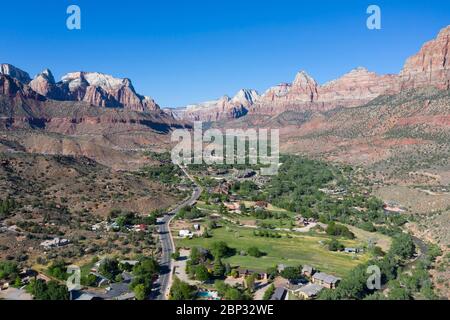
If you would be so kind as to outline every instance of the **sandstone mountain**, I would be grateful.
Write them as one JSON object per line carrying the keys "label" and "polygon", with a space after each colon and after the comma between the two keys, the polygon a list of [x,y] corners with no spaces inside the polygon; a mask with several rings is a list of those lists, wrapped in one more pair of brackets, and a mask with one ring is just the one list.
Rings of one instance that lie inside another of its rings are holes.
{"label": "sandstone mountain", "polygon": [[206,122],[211,121],[215,121],[225,119],[230,119],[242,117],[247,113],[248,108],[252,105],[259,99],[259,95],[255,90],[247,89],[242,89],[232,98],[225,96],[217,100],[210,101],[187,106],[183,109],[175,109],[171,111],[179,117],[195,121],[202,121]]}
{"label": "sandstone mountain", "polygon": [[29,84],[32,90],[50,99],[61,101],[83,101],[99,107],[116,108],[122,108],[128,110],[144,112],[149,111],[155,111],[160,109],[156,102],[152,98],[138,94],[129,79],[122,79],[101,73],[93,72],[77,72],[69,73],[63,76],[61,81],[56,83],[52,73],[49,69],[46,69],[31,80],[28,73],[8,64],[0,64],[0,74],[7,75],[15,79],[24,84]]}
{"label": "sandstone mountain", "polygon": [[450,26],[441,30],[437,38],[425,44],[418,53],[407,60],[400,74],[379,75],[362,67],[357,68],[337,79],[321,85],[316,82],[313,78],[304,71],[299,72],[292,83],[283,83],[270,88],[262,96],[254,95],[244,103],[234,103],[227,97],[214,101],[187,107],[181,115],[190,120],[215,121],[240,117],[253,114],[274,116],[289,110],[298,111],[327,111],[341,107],[348,108],[362,105],[382,95],[399,93],[403,90],[433,86],[440,89],[450,89],[450,71],[449,67],[450,55]]}

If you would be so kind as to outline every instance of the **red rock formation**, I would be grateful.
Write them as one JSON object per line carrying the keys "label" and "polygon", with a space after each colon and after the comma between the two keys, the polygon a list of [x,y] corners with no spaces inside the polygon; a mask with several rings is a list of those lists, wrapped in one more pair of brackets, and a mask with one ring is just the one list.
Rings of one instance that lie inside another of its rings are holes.
{"label": "red rock formation", "polygon": [[288,110],[325,111],[341,107],[354,107],[362,105],[384,94],[394,94],[406,89],[434,86],[440,89],[450,89],[450,25],[441,31],[436,39],[426,43],[418,53],[407,60],[403,69],[399,75],[379,75],[364,68],[360,67],[353,70],[336,80],[320,85],[304,71],[298,73],[292,84],[284,83],[270,88],[263,95],[252,100],[245,105],[245,113],[240,105],[231,103],[228,97],[218,100],[188,107],[184,113],[184,117],[188,119],[210,121],[240,117],[248,113],[276,115]]}
{"label": "red rock formation", "polygon": [[421,87],[430,85],[435,86],[441,89],[450,89],[450,26],[449,26],[441,30],[437,38],[424,44],[418,53],[407,60],[402,71],[401,70],[400,76],[402,83],[402,88]]}
{"label": "red rock formation", "polygon": [[175,111],[178,117],[195,121],[202,121],[206,122],[238,118],[245,115],[247,113],[247,109],[259,99],[258,93],[254,90],[242,89],[232,98],[225,96],[217,100],[210,101],[188,106],[184,109]]}

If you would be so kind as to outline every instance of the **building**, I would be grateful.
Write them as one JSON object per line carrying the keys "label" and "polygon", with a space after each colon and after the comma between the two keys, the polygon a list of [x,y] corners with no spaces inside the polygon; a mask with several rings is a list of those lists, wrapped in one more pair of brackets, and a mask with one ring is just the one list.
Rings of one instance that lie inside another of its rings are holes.
{"label": "building", "polygon": [[137,224],[139,225],[134,225],[132,229],[135,232],[146,232],[147,230],[147,226],[144,224]]}
{"label": "building", "polygon": [[178,234],[180,237],[185,238],[191,238],[193,237],[193,233],[191,231],[187,230],[180,230]]}
{"label": "building", "polygon": [[196,231],[200,231],[201,228],[200,224],[194,224],[193,227]]}
{"label": "building", "polygon": [[268,203],[265,201],[256,201],[255,204],[255,208],[257,208],[264,209],[268,207]]}
{"label": "building", "polygon": [[346,247],[345,249],[344,247],[344,252],[349,253],[359,253],[360,251],[360,249],[356,248]]}
{"label": "building", "polygon": [[287,290],[286,289],[282,287],[277,287],[279,288],[276,288],[270,300],[285,300],[287,292]]}
{"label": "building", "polygon": [[315,297],[325,288],[317,284],[311,283],[293,292],[296,294],[296,295],[305,300],[307,300],[315,298]]}
{"label": "building", "polygon": [[44,249],[48,249],[47,250],[52,248],[64,246],[70,243],[71,242],[67,239],[62,239],[57,237],[51,240],[47,240],[40,243],[40,245],[44,247]]}
{"label": "building", "polygon": [[256,274],[258,280],[267,280],[267,273],[254,270],[252,270],[244,268],[238,268],[237,270],[239,274],[240,277],[244,277]]}
{"label": "building", "polygon": [[314,274],[315,270],[312,266],[308,265],[304,265],[302,269],[302,274],[305,276],[309,278]]}
{"label": "building", "polygon": [[312,279],[312,283],[320,285],[326,288],[332,289],[336,288],[337,284],[339,283],[341,279],[332,275],[327,274],[322,272],[317,272],[313,274]]}

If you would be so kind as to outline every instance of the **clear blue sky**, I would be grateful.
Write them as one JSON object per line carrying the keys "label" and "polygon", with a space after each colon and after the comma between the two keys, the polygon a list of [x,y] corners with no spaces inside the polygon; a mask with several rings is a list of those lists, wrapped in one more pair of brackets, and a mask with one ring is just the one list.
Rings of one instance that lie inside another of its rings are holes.
{"label": "clear blue sky", "polygon": [[[278,1],[250,0],[170,0],[114,1],[98,0],[18,1],[2,1],[0,25],[0,61],[13,64],[29,72],[32,76],[48,66],[58,78],[70,71],[97,71],[131,79],[138,92],[155,98],[160,105],[173,107],[220,97],[224,94],[232,95],[241,88],[254,88],[261,92],[278,83],[292,81],[297,71],[304,69],[321,83],[335,78],[357,66],[364,66],[379,73],[398,73],[406,58],[416,52],[424,42],[435,37],[441,28],[450,24],[450,0],[407,1],[391,0],[384,1],[372,0],[313,1],[289,0]],[[82,11],[82,30],[69,32],[66,27],[66,10],[69,4],[78,4]],[[371,4],[378,4],[382,10],[382,31],[371,31],[366,28],[366,8]]]}

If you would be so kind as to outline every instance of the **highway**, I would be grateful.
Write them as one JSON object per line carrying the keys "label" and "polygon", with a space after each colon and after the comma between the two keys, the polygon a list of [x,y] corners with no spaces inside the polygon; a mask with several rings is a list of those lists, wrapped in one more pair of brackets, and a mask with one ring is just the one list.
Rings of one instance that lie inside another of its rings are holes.
{"label": "highway", "polygon": [[168,296],[172,279],[172,254],[175,250],[174,242],[170,230],[170,222],[182,208],[193,205],[198,199],[202,193],[202,189],[195,181],[185,170],[184,168],[180,167],[186,176],[196,185],[190,198],[180,204],[162,218],[159,225],[159,230],[162,253],[160,261],[161,272],[157,282],[159,284],[158,291],[156,294],[156,300],[166,300]]}

